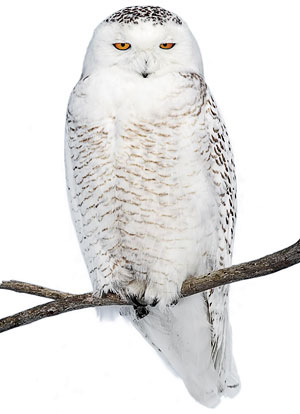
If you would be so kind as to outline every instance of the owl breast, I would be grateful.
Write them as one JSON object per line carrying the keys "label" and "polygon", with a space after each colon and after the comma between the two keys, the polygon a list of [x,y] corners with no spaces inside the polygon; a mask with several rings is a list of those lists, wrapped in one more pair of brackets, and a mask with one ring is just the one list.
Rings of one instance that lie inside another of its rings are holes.
{"label": "owl breast", "polygon": [[[150,88],[130,95],[130,101],[126,91],[108,97],[97,88],[83,88],[75,93],[69,105],[70,118],[68,148],[70,152],[69,185],[71,189],[70,200],[74,219],[81,245],[94,286],[94,290],[126,290],[126,286],[131,286],[135,289],[144,289],[147,284],[166,290],[173,296],[187,277],[202,273],[213,267],[214,253],[218,244],[217,233],[218,216],[214,188],[210,180],[204,154],[209,150],[205,128],[203,103],[204,87],[200,79],[175,74],[167,86],[160,79],[161,87],[152,88],[161,92],[154,96]],[[86,114],[76,115],[79,100],[86,105]]]}

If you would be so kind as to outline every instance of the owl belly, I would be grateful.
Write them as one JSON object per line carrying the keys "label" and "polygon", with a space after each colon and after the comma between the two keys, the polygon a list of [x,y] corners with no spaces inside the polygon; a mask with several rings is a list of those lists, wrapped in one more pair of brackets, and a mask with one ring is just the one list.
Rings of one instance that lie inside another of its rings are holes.
{"label": "owl belly", "polygon": [[187,277],[207,272],[213,267],[214,254],[217,246],[217,218],[214,194],[207,176],[207,171],[200,155],[200,138],[196,128],[192,128],[194,118],[190,118],[180,127],[176,126],[176,120],[171,118],[157,123],[141,121],[124,125],[118,138],[118,149],[114,160],[115,176],[115,191],[113,200],[117,213],[115,217],[114,228],[116,247],[110,253],[132,276],[132,280],[125,282],[134,290],[146,290],[145,294],[147,301],[162,295],[168,303],[178,295],[182,283]]}
{"label": "owl belly", "polygon": [[[176,73],[169,82],[169,92],[152,98],[143,106],[145,91],[120,96],[113,105],[107,103],[107,108],[114,107],[111,116],[102,114],[100,121],[96,112],[90,113],[89,107],[96,107],[92,93],[88,95],[90,100],[86,106],[86,121],[70,125],[69,143],[72,165],[67,170],[72,172],[70,178],[75,180],[71,203],[75,224],[95,292],[113,290],[119,293],[143,295],[150,300],[156,297],[168,304],[176,298],[183,282],[187,277],[205,273],[213,268],[218,242],[217,231],[218,219],[215,190],[210,180],[204,154],[208,152],[208,140],[203,119],[201,90],[195,79],[188,80]],[[166,102],[155,111],[154,101]],[[72,113],[76,111],[76,99],[71,106]],[[165,80],[161,79],[157,86],[165,86]],[[78,95],[77,100],[85,99],[85,95]],[[82,105],[80,110],[79,114],[82,118]],[[125,99],[130,95],[130,102]],[[156,87],[155,91],[164,89]]]}

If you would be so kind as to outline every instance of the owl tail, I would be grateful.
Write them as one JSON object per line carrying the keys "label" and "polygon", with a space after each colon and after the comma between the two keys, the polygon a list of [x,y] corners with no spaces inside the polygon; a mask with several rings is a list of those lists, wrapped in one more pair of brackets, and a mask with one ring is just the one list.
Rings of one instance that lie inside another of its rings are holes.
{"label": "owl tail", "polygon": [[222,395],[232,396],[237,393],[239,381],[231,355],[231,345],[230,336],[228,340],[228,347],[223,354],[224,365],[226,365],[226,371],[223,376],[217,372],[216,365],[212,358],[211,329],[207,314],[207,306],[202,294],[197,294],[180,300],[176,306],[170,307],[163,312],[155,308],[150,308],[149,314],[142,319],[138,319],[132,314],[128,316],[139,331],[182,379],[191,395],[199,402],[208,407],[215,407],[219,402]]}

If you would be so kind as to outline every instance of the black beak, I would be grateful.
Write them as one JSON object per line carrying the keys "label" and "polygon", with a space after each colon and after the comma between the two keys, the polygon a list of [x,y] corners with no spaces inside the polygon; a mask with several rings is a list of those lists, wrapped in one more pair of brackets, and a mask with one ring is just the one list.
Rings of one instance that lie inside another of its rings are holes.
{"label": "black beak", "polygon": [[145,73],[142,73],[143,78],[147,78],[149,74],[150,73],[143,72]]}

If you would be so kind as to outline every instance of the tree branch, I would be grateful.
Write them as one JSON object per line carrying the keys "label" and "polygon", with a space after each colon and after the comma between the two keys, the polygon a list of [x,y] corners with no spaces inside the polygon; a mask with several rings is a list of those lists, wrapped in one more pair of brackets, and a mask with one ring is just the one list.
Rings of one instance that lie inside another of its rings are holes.
{"label": "tree branch", "polygon": [[[90,293],[82,294],[77,295],[58,291],[27,283],[26,282],[13,281],[3,281],[0,285],[0,289],[11,290],[17,292],[41,296],[53,300],[47,303],[28,309],[24,311],[8,317],[0,319],[0,333],[48,317],[75,310],[86,308],[99,306],[122,305],[132,305],[132,303],[121,298],[117,295],[112,293],[107,294],[99,298]],[[284,249],[272,254],[259,259],[215,271],[203,276],[190,278],[183,283],[181,293],[183,297],[189,296],[200,292],[227,284],[243,280],[259,277],[277,272],[300,262],[300,241]]]}
{"label": "tree branch", "polygon": [[74,294],[64,292],[43,287],[29,283],[12,280],[10,281],[3,281],[0,286],[0,289],[4,289],[13,291],[21,293],[25,293],[38,296],[56,300],[57,299],[62,299],[74,296]]}

